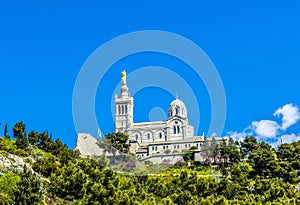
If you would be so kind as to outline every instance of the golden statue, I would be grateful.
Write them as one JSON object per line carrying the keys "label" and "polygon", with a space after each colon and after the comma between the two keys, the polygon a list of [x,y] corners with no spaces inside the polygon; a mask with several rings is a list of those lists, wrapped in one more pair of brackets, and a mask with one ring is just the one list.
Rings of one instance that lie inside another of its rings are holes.
{"label": "golden statue", "polygon": [[122,72],[122,84],[124,84],[125,86],[126,82],[126,71],[124,69]]}

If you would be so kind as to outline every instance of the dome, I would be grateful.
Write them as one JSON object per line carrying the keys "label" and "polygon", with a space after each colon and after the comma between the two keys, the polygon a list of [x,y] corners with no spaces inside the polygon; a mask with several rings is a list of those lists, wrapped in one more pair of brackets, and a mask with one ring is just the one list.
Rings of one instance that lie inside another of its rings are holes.
{"label": "dome", "polygon": [[178,106],[179,107],[186,108],[184,103],[182,103],[184,102],[178,99],[176,99],[172,101],[170,105],[170,107],[173,107]]}
{"label": "dome", "polygon": [[175,116],[187,117],[187,112],[185,104],[183,103],[184,102],[178,99],[176,99],[171,102],[168,112],[169,110],[168,115],[169,117],[173,116],[177,115]]}

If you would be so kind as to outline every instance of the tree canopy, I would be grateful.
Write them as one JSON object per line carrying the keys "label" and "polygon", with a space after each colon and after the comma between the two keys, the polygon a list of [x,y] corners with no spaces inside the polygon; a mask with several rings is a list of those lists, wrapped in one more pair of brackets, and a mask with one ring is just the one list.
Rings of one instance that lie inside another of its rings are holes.
{"label": "tree canopy", "polygon": [[[270,145],[264,142],[258,142],[255,137],[248,137],[240,143],[235,142],[231,139],[220,144],[204,142],[203,148],[214,163],[194,162],[193,154],[196,149],[192,149],[186,152],[186,160],[190,161],[191,166],[187,166],[186,163],[179,163],[153,175],[147,175],[142,172],[138,175],[127,175],[120,172],[115,172],[108,166],[102,163],[106,160],[92,157],[88,158],[81,158],[76,151],[70,150],[58,139],[54,140],[47,132],[38,133],[31,130],[27,136],[25,123],[19,122],[13,128],[15,139],[0,138],[0,154],[3,158],[9,154],[14,154],[22,157],[32,169],[24,167],[22,171],[2,169],[0,177],[0,204],[152,204],[252,204],[300,204],[299,179],[297,173],[300,162],[300,142],[280,145],[276,151]],[[127,154],[129,148],[127,135],[119,133],[107,134],[106,139],[112,147]]]}

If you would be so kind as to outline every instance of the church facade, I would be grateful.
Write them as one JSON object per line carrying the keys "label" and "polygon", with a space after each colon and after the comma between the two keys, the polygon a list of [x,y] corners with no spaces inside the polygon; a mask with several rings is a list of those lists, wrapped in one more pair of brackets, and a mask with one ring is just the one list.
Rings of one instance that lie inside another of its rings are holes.
{"label": "church facade", "polygon": [[[133,113],[134,109],[134,100],[132,96],[130,96],[126,81],[126,72],[122,71],[122,85],[120,91],[120,95],[115,94],[115,132],[121,132],[129,136],[129,141],[131,145],[130,152],[136,155],[140,160],[148,160],[156,162],[165,157],[166,158],[171,157],[171,161],[177,160],[182,158],[183,153],[192,147],[200,152],[205,136],[194,136],[194,130],[193,126],[189,125],[188,118],[188,113],[185,105],[181,100],[176,99],[171,102],[168,111],[168,117],[165,121],[147,122],[143,122],[135,123]],[[224,138],[214,138],[218,141],[225,139]]]}

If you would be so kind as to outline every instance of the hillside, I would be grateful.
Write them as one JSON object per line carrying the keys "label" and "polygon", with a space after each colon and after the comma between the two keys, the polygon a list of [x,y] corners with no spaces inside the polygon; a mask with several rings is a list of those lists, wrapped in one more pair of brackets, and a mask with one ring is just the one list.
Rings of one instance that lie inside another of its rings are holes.
{"label": "hillside", "polygon": [[[255,137],[249,137],[235,147],[223,146],[209,152],[231,159],[217,164],[198,164],[193,162],[191,157],[170,167],[163,163],[159,165],[145,165],[146,169],[141,169],[139,163],[133,158],[117,167],[109,164],[105,157],[91,158],[84,158],[76,151],[71,150],[59,140],[54,140],[47,132],[39,133],[32,131],[27,135],[25,126],[21,121],[13,127],[14,139],[9,136],[0,137],[0,204],[152,204],[268,204],[300,204],[300,193],[298,189],[299,178],[296,171],[300,169],[300,142],[288,144],[283,144],[276,150],[266,143],[256,141]],[[190,162],[191,166],[187,166],[186,161]],[[152,174],[146,171],[152,170]]]}

